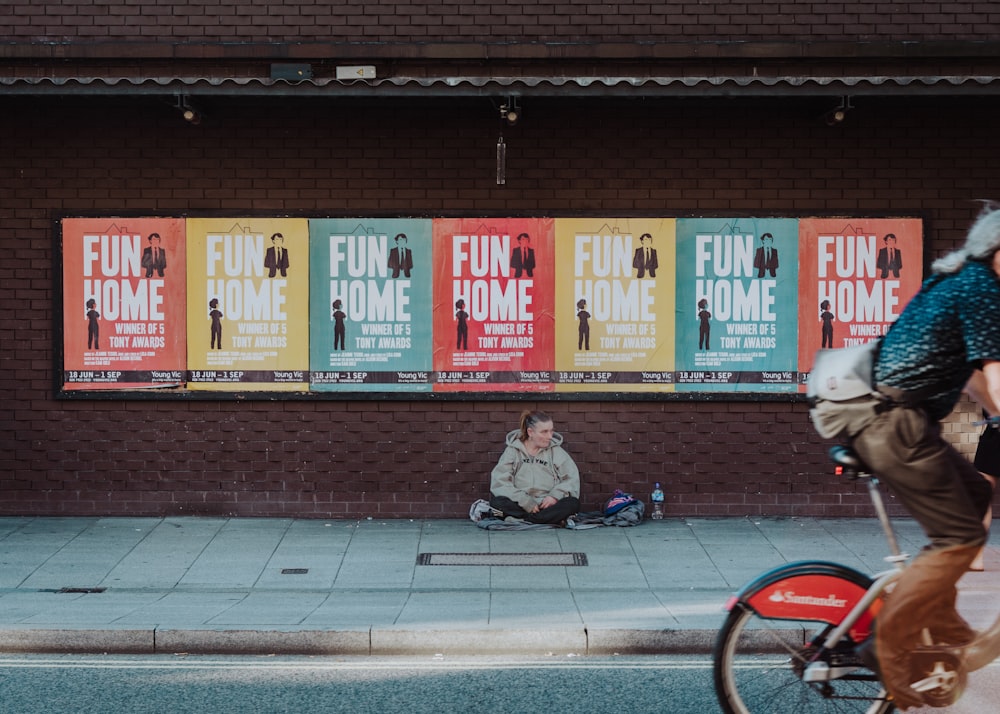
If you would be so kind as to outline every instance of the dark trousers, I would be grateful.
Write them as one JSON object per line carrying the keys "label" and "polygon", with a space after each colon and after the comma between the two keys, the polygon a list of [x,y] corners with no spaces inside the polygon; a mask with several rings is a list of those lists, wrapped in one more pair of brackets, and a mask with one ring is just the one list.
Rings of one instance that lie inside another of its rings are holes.
{"label": "dark trousers", "polygon": [[535,513],[530,513],[522,508],[518,503],[506,497],[491,496],[490,503],[492,507],[501,511],[506,515],[521,519],[531,523],[546,524],[558,523],[565,520],[579,512],[580,500],[574,497],[565,497],[549,508],[542,509]]}

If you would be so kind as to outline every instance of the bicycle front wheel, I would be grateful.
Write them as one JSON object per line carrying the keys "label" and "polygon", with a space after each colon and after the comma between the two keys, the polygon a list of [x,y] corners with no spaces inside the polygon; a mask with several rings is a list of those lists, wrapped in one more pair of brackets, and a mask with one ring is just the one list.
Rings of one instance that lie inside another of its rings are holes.
{"label": "bicycle front wheel", "polygon": [[[745,603],[737,602],[730,611],[717,640],[714,653],[714,680],[721,707],[726,714],[834,714],[886,714],[895,710],[876,674],[864,667],[854,654],[854,643],[848,640],[829,651],[819,652],[821,643],[833,626],[812,621],[780,620],[761,617]],[[817,658],[835,673],[825,681],[807,682],[804,678],[806,667]]]}

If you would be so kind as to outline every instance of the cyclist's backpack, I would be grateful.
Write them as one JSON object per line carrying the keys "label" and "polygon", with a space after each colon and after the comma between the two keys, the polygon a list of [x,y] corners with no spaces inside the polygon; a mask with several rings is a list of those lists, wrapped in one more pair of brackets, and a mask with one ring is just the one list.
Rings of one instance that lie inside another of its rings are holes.
{"label": "cyclist's backpack", "polygon": [[807,385],[807,396],[810,406],[810,417],[819,435],[825,438],[853,437],[872,421],[886,401],[874,386],[873,370],[881,341],[877,339],[859,345],[838,349],[826,349],[817,351]]}

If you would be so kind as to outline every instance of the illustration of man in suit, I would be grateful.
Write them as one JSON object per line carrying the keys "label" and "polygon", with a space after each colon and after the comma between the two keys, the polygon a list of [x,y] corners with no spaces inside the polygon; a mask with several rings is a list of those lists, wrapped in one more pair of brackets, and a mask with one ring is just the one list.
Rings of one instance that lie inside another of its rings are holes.
{"label": "illustration of man in suit", "polygon": [[758,270],[757,277],[764,278],[766,271],[772,278],[776,276],[776,271],[779,267],[778,254],[777,249],[773,247],[773,236],[769,233],[765,233],[761,236],[762,246],[756,249],[753,266]]}
{"label": "illustration of man in suit", "polygon": [[883,239],[884,247],[879,250],[876,265],[877,269],[880,270],[880,278],[885,279],[891,271],[894,278],[899,278],[900,270],[902,266],[901,251],[896,248],[896,236],[892,233],[888,233]]}
{"label": "illustration of man in suit", "polygon": [[148,246],[144,248],[141,260],[141,265],[145,270],[145,278],[151,278],[155,269],[158,277],[164,277],[164,271],[167,266],[166,254],[165,250],[161,247],[161,238],[159,234],[154,232],[147,237]]}
{"label": "illustration of man in suit", "polygon": [[395,238],[396,247],[391,249],[389,254],[387,266],[392,271],[391,278],[398,278],[401,271],[405,277],[409,278],[413,267],[412,256],[412,252],[407,247],[408,240],[405,233],[400,233]]}
{"label": "illustration of man in suit", "polygon": [[279,270],[282,277],[286,277],[286,272],[289,267],[289,260],[288,251],[283,247],[284,239],[282,233],[276,233],[271,236],[272,247],[267,249],[265,257],[264,266],[269,269],[268,278],[274,278]]}
{"label": "illustration of man in suit", "polygon": [[529,278],[533,276],[533,270],[536,266],[534,249],[530,247],[530,237],[528,233],[521,233],[517,238],[518,247],[512,251],[510,261],[510,266],[514,271],[514,278],[518,278],[522,277],[522,273],[526,273]]}
{"label": "illustration of man in suit", "polygon": [[641,247],[635,250],[633,262],[633,268],[637,270],[636,278],[643,279],[648,272],[649,278],[655,278],[658,266],[657,251],[652,248],[652,236],[648,233],[644,233],[640,238]]}

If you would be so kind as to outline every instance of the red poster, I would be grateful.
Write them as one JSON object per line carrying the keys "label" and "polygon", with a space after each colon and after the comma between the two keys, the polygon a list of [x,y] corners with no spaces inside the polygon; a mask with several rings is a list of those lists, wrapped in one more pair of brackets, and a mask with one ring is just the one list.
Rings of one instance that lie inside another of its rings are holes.
{"label": "red poster", "polygon": [[64,390],[170,387],[182,386],[186,364],[186,258],[184,220],[168,218],[71,218],[62,220]]}
{"label": "red poster", "polygon": [[919,290],[923,274],[922,220],[914,218],[813,218],[800,220],[799,229],[799,361],[800,390],[803,390],[817,350],[861,344],[882,335],[898,317],[909,300]]}
{"label": "red poster", "polygon": [[435,219],[433,224],[434,300],[433,326],[435,391],[553,391],[554,356],[554,221],[546,218],[493,218],[485,219]]}

